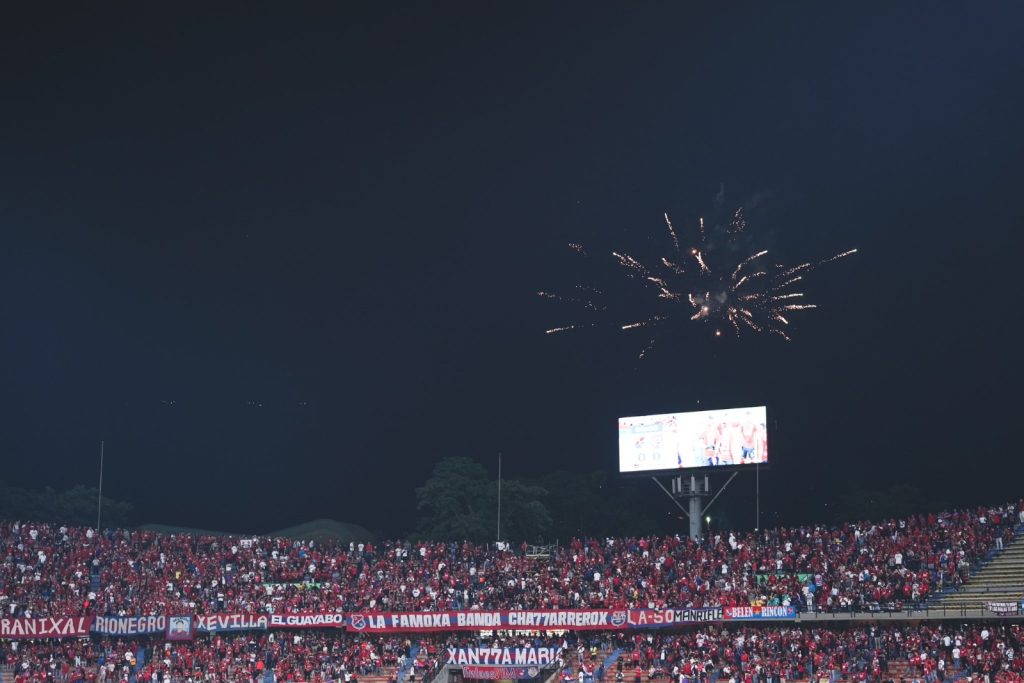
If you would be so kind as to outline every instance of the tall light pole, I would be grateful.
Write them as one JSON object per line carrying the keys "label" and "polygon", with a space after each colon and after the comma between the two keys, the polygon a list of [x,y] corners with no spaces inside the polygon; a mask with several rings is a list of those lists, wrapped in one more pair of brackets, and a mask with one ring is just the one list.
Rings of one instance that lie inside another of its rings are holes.
{"label": "tall light pole", "polygon": [[100,533],[101,525],[102,499],[103,472],[104,456],[104,441],[101,440],[101,450],[99,478],[97,524],[97,533]]}
{"label": "tall light pole", "polygon": [[497,507],[497,542],[501,541],[500,525],[501,523],[501,476],[502,456],[499,451],[498,468],[497,493],[498,494]]}

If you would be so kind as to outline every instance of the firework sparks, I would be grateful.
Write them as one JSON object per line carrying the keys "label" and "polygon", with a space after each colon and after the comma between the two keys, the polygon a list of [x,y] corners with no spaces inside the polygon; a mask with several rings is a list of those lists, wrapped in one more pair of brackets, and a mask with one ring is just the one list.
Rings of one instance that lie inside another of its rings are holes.
{"label": "firework sparks", "polygon": [[664,216],[667,227],[674,245],[675,251],[678,253],[680,249],[678,237],[672,224],[669,214],[666,212]]}
{"label": "firework sparks", "polygon": [[644,266],[631,256],[625,254],[621,254],[617,252],[612,252],[612,254],[618,261],[621,266],[632,272],[629,276],[634,277],[638,275],[647,278],[651,277],[650,273]]}
{"label": "firework sparks", "polygon": [[736,280],[736,279],[743,268],[755,260],[767,254],[768,250],[763,250],[743,260],[737,265],[732,274],[732,280]]}
{"label": "firework sparks", "polygon": [[700,267],[702,273],[710,273],[710,270],[704,261],[702,253],[698,249],[693,249],[692,252],[694,256]]}
{"label": "firework sparks", "polygon": [[537,295],[543,298],[554,300],[566,303],[576,304],[580,305],[589,310],[595,311],[604,310],[604,307],[600,306],[589,300],[561,296],[557,294],[544,291],[538,291]]}
{"label": "firework sparks", "polygon": [[[610,254],[626,277],[642,284],[641,290],[660,304],[646,315],[615,326],[620,330],[663,329],[663,324],[675,317],[701,323],[712,322],[713,337],[723,337],[722,323],[730,324],[738,337],[744,329],[759,333],[778,335],[788,341],[790,337],[783,328],[789,328],[788,312],[818,308],[816,304],[793,302],[805,297],[805,292],[790,289],[818,267],[858,253],[856,249],[850,249],[819,261],[808,261],[795,266],[753,264],[768,255],[768,250],[759,250],[736,262],[734,254],[743,250],[749,239],[745,234],[742,241],[736,236],[747,231],[746,218],[741,208],[736,210],[724,225],[716,225],[709,230],[715,239],[709,240],[704,218],[699,218],[694,243],[685,245],[669,214],[663,214],[672,253],[646,263],[628,254],[614,251]],[[608,307],[593,300],[594,296],[603,296],[602,290],[586,285],[576,285],[578,296],[568,297],[546,291],[538,291],[537,295],[544,298],[575,305],[594,312],[608,311]],[[598,323],[561,325],[545,331],[550,334],[597,326]],[[654,348],[658,336],[652,336],[638,356],[644,359]],[[582,244],[570,243],[569,247],[581,255],[589,256]],[[697,267],[681,265],[687,258],[692,258]],[[679,305],[686,311],[685,319],[680,314]]]}
{"label": "firework sparks", "polygon": [[575,324],[551,328],[544,331],[549,335],[558,333],[587,328],[595,327],[597,323],[591,323],[589,324]]}
{"label": "firework sparks", "polygon": [[743,213],[742,206],[735,211],[731,227],[736,232],[743,232],[746,228],[746,222]]}
{"label": "firework sparks", "polygon": [[683,268],[675,263],[670,261],[662,256],[661,261],[663,265],[673,271],[677,275],[683,275],[685,271]]}
{"label": "firework sparks", "polygon": [[732,291],[734,292],[740,288],[746,281],[759,277],[767,275],[767,271],[759,271],[751,274],[745,275],[732,287]]}
{"label": "firework sparks", "polygon": [[792,278],[785,281],[780,284],[773,287],[771,291],[777,291],[782,289],[797,282],[802,280],[803,278],[801,275],[796,277]]}
{"label": "firework sparks", "polygon": [[636,329],[653,325],[664,319],[664,316],[654,316],[648,319],[620,326],[622,330]]}
{"label": "firework sparks", "polygon": [[840,253],[819,262],[817,265],[823,265],[846,257],[857,253],[859,251],[855,248]]}

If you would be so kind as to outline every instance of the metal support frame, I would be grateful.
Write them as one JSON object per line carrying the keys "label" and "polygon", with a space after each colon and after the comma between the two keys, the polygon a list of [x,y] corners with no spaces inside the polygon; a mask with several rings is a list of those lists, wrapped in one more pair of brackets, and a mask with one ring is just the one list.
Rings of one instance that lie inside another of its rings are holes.
{"label": "metal support frame", "polygon": [[[710,477],[707,473],[700,477],[694,474],[689,475],[689,482],[685,482],[682,475],[676,476],[672,481],[672,489],[671,493],[655,476],[650,477],[658,486],[688,518],[689,524],[689,537],[695,541],[701,537],[701,522],[705,515],[713,504],[738,474],[735,470],[729,478],[704,506],[701,500],[711,494]],[[678,500],[685,497],[689,502],[689,509],[685,508]]]}
{"label": "metal support frame", "polygon": [[689,518],[689,511],[679,503],[678,499],[664,487],[664,486],[656,477],[652,476],[651,478],[665,493],[680,510]]}

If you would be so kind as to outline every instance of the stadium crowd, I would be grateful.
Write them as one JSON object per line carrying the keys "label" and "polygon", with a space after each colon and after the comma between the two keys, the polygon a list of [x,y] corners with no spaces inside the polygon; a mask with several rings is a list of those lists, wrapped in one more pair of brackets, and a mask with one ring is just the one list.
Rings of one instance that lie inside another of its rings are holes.
{"label": "stadium crowd", "polygon": [[698,542],[677,536],[612,539],[578,539],[540,560],[513,549],[467,543],[390,542],[337,545],[272,538],[197,537],[132,530],[105,530],[12,522],[0,526],[0,611],[7,616],[46,616],[244,613],[406,611],[563,608],[696,607],[715,605],[793,605],[799,610],[899,609],[922,601],[938,588],[959,585],[988,553],[1010,539],[1024,514],[1021,504],[921,515],[895,520],[784,528],[747,533],[720,533]]}
{"label": "stadium crowd", "polygon": [[[324,681],[357,683],[360,676],[376,674],[386,669],[396,671],[405,665],[410,652],[410,641],[397,638],[355,636],[336,631],[312,631],[300,633],[275,632],[254,634],[213,635],[189,642],[170,642],[158,637],[83,639],[65,640],[11,641],[3,663],[20,677],[19,683],[33,683],[37,681],[97,681],[101,683],[132,681],[147,683],[215,681],[229,683],[264,683],[269,672],[279,681]],[[430,660],[420,660],[420,669]]]}
{"label": "stadium crowd", "polygon": [[[854,681],[860,683],[880,683],[887,680],[938,683],[957,677],[993,683],[1019,683],[1024,663],[1020,649],[1024,633],[1020,624],[894,624],[829,628],[768,625],[742,626],[703,625],[662,634],[627,633],[525,637],[437,636],[413,640],[328,631],[295,634],[267,633],[206,636],[191,642],[165,642],[159,638],[9,642],[0,661],[14,671],[16,683],[56,682],[219,683],[265,683],[269,681],[315,683],[357,683],[365,675],[397,683],[400,670],[409,672],[401,683],[429,680],[444,663],[446,648],[479,645],[493,647],[561,646],[562,680],[587,683],[776,683],[780,681]],[[621,655],[606,670],[605,657],[617,648]],[[410,659],[414,645],[420,649],[420,658]]]}
{"label": "stadium crowd", "polygon": [[[166,614],[415,611],[462,609],[527,609],[791,605],[800,610],[898,609],[924,600],[940,588],[958,586],[987,554],[1008,542],[1024,519],[1023,503],[914,516],[905,519],[717,534],[696,542],[679,536],[574,540],[545,558],[530,557],[521,549],[460,543],[403,542],[328,544],[273,538],[198,537],[131,530],[103,530],[14,522],[0,524],[0,613],[6,617],[135,616]],[[682,628],[671,632],[585,636],[587,643],[546,638],[566,648],[565,670],[585,683],[598,679],[638,683],[669,677],[679,683],[775,683],[779,679],[885,680],[887,660],[908,660],[913,674],[927,683],[943,680],[948,671],[978,673],[999,683],[1022,683],[1019,625],[1004,626],[891,626],[835,630],[783,626]],[[94,680],[162,683],[278,680],[357,683],[359,677],[397,671],[408,661],[413,643],[405,637],[369,636],[332,629],[197,636],[192,642],[168,642],[153,636],[3,642],[0,662],[18,674],[17,682]],[[418,680],[441,664],[444,646],[474,642],[475,634],[427,637],[412,669]],[[593,662],[598,645],[604,653],[615,647],[624,651],[613,673]]]}
{"label": "stadium crowd", "polygon": [[709,674],[708,679],[753,683],[765,683],[767,679],[883,681],[895,677],[890,667],[891,662],[900,661],[906,664],[899,676],[931,683],[944,680],[952,674],[988,676],[1020,674],[1022,662],[1018,655],[1024,633],[1019,623],[991,625],[924,623],[914,625],[902,624],[855,626],[846,629],[775,627],[756,627],[697,630],[655,636],[635,635],[627,666],[633,668],[633,681],[640,672],[644,681],[661,677],[692,680],[702,671]]}

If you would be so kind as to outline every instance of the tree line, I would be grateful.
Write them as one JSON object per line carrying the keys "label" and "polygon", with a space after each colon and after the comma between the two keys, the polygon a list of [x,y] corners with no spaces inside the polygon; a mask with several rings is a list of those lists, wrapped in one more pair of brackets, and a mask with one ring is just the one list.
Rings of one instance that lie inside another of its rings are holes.
{"label": "tree line", "polygon": [[[558,470],[532,478],[514,478],[501,480],[500,541],[542,543],[566,542],[573,537],[615,537],[673,533],[686,534],[688,523],[647,478],[624,478],[604,470],[585,472]],[[448,457],[437,462],[427,481],[415,490],[416,514],[405,537],[438,540],[468,540],[480,543],[498,541],[498,483],[481,464],[468,457]],[[764,515],[765,526],[794,523],[841,523],[849,521],[886,519],[947,508],[951,502],[936,492],[925,494],[915,486],[899,483],[878,489],[853,480],[829,496],[831,504],[825,511],[797,508],[786,518]],[[65,490],[21,488],[0,483],[0,519],[46,522],[88,527],[96,524],[98,488],[80,485]],[[717,502],[713,512],[716,529],[745,529],[748,511],[737,509],[736,496],[725,496]],[[133,504],[103,496],[103,527],[127,527],[137,523]]]}
{"label": "tree line", "polygon": [[[608,471],[578,472],[556,471],[532,479],[501,479],[500,540],[498,536],[498,484],[477,461],[463,457],[449,457],[438,462],[424,485],[416,489],[417,527],[410,536],[436,540],[506,541],[536,543],[565,542],[574,537],[615,537],[660,534],[687,534],[688,522],[648,478],[624,478]],[[785,517],[764,515],[764,526],[810,523],[832,525],[855,521],[888,519],[944,509],[951,503],[935,492],[924,493],[916,486],[900,483],[874,489],[852,480],[826,497],[832,503],[823,510],[793,505]],[[750,492],[745,496],[726,496],[718,500],[711,514],[716,519],[713,529],[736,530],[750,529],[753,525],[744,523],[752,511],[742,507],[752,502]]]}
{"label": "tree line", "polygon": [[[650,482],[634,480],[610,479],[604,470],[585,473],[556,471],[531,479],[502,479],[500,499],[500,540],[534,543],[564,542],[573,537],[592,535],[618,536],[650,533],[661,526],[654,521],[643,500],[650,495]],[[449,457],[438,462],[424,485],[416,489],[417,523],[415,535],[432,540],[464,539],[476,542],[498,541],[498,480],[491,477],[482,465],[467,457]]]}
{"label": "tree line", "polygon": [[[72,526],[95,526],[100,492],[96,487],[77,485],[64,491],[57,491],[49,487],[41,489],[26,489],[0,483],[0,519],[19,520],[64,524]],[[132,520],[133,504],[103,496],[102,523],[104,527],[126,526]]]}

